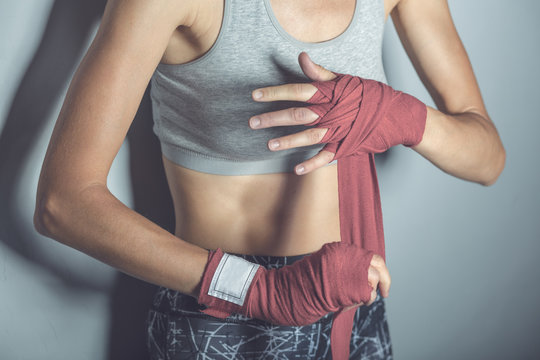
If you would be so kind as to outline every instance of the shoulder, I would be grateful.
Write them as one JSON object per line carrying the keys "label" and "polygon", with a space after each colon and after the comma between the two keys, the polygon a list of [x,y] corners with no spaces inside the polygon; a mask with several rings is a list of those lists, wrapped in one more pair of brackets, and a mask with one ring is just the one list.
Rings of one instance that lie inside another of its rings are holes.
{"label": "shoulder", "polygon": [[185,25],[189,26],[197,17],[207,0],[154,0],[150,1],[146,0],[107,0],[107,5],[102,19],[106,20],[110,17],[115,18],[119,16],[128,17],[139,18],[144,15],[150,22],[160,21],[167,24],[173,24],[178,26]]}
{"label": "shoulder", "polygon": [[385,17],[388,17],[390,14],[400,1],[404,1],[402,0],[382,0],[384,1]]}
{"label": "shoulder", "polygon": [[415,14],[418,16],[428,16],[435,11],[448,11],[448,5],[447,0],[385,0],[385,9],[388,9],[390,13],[394,16],[399,13],[402,16],[407,16],[407,14]]}

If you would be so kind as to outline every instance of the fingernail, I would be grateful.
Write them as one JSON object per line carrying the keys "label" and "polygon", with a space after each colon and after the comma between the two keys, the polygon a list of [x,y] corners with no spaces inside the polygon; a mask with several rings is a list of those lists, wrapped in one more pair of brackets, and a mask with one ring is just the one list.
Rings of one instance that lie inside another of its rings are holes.
{"label": "fingernail", "polygon": [[250,122],[252,128],[256,128],[259,127],[261,122],[259,118],[252,118]]}
{"label": "fingernail", "polygon": [[297,167],[296,172],[296,173],[300,175],[300,174],[304,173],[305,169],[304,166],[301,165]]}
{"label": "fingernail", "polygon": [[270,142],[269,147],[272,149],[276,149],[280,146],[279,141],[275,140],[274,140]]}
{"label": "fingernail", "polygon": [[261,99],[263,95],[262,91],[257,90],[257,91],[254,92],[253,97],[255,99]]}

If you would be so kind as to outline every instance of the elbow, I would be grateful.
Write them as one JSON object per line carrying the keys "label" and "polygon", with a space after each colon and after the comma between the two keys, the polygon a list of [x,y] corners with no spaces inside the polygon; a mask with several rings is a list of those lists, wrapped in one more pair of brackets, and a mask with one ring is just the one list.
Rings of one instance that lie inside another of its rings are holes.
{"label": "elbow", "polygon": [[36,231],[42,235],[47,237],[54,238],[58,224],[58,220],[60,217],[61,206],[59,206],[59,202],[56,196],[48,194],[38,194],[36,201],[36,205],[33,218],[33,224]]}
{"label": "elbow", "polygon": [[506,151],[502,146],[495,159],[490,165],[486,171],[483,179],[479,183],[484,186],[490,186],[496,183],[502,172],[505,166],[506,160]]}

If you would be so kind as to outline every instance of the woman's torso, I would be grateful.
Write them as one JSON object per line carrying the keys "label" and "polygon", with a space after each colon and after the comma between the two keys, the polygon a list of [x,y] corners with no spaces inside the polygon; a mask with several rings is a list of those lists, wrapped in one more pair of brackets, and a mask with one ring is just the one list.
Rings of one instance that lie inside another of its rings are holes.
{"label": "woman's torso", "polygon": [[[176,227],[175,234],[182,239],[208,249],[220,247],[226,252],[262,255],[285,256],[309,253],[318,250],[324,243],[340,241],[336,165],[329,165],[303,177],[290,173],[279,173],[236,176],[232,175],[217,175],[191,170],[178,165],[163,156],[163,162],[175,209]],[[301,1],[271,0],[272,9],[282,28],[297,40],[313,43],[334,39],[345,31],[352,19],[356,0],[318,1]],[[201,0],[192,27],[180,27],[173,34],[161,62],[165,64],[183,64],[199,58],[213,46],[220,32],[224,8],[222,1]],[[386,15],[390,5],[384,3]]]}

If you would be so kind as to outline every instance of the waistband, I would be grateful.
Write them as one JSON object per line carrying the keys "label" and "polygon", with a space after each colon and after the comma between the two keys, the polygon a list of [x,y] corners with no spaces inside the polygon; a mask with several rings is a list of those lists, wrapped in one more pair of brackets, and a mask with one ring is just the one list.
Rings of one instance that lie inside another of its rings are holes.
{"label": "waistband", "polygon": [[308,255],[308,254],[289,256],[274,256],[256,255],[252,255],[236,254],[232,253],[231,255],[237,256],[242,258],[248,261],[262,266],[268,269],[274,269],[283,267],[287,265],[290,265]]}

